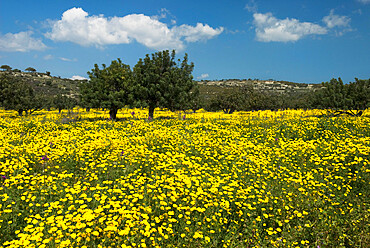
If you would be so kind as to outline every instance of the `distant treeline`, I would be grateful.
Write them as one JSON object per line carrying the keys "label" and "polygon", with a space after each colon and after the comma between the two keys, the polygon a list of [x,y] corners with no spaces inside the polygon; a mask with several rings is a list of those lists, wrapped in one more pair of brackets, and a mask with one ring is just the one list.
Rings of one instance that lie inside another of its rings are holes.
{"label": "distant treeline", "polygon": [[301,91],[295,92],[281,92],[257,90],[249,86],[232,88],[219,93],[211,99],[207,101],[200,99],[200,105],[208,111],[215,111],[222,110],[226,113],[230,114],[236,111],[267,110],[290,109],[327,109],[330,115],[348,114],[354,116],[361,116],[364,110],[370,107],[370,80],[360,80],[356,78],[354,82],[344,84],[341,78],[335,79],[334,78],[327,82],[322,83],[322,87],[314,90]]}
{"label": "distant treeline", "polygon": [[[118,109],[125,107],[149,107],[149,117],[153,119],[154,109],[157,107],[169,109],[173,111],[191,109],[195,111],[202,108],[208,111],[223,111],[229,114],[238,111],[293,109],[326,109],[330,115],[348,114],[354,116],[361,116],[364,110],[370,107],[370,79],[355,79],[355,81],[344,84],[341,78],[331,80],[314,89],[294,91],[280,91],[257,89],[250,86],[215,87],[196,84],[191,74],[194,67],[193,63],[189,64],[187,54],[182,61],[175,59],[175,51],[162,51],[151,55],[146,55],[144,59],[140,59],[133,69],[119,59],[112,61],[111,65],[107,66],[103,64],[101,69],[97,64],[89,73],[90,80],[80,81],[76,81],[51,77],[49,72],[42,74],[47,76],[42,82],[25,77],[14,76],[14,72],[21,72],[6,65],[1,66],[0,83],[0,107],[9,110],[15,110],[21,115],[30,114],[37,110],[54,108],[60,111],[78,106],[88,109],[93,108],[103,108],[109,110],[111,119],[115,119]],[[25,70],[38,76],[34,68],[30,67]]]}

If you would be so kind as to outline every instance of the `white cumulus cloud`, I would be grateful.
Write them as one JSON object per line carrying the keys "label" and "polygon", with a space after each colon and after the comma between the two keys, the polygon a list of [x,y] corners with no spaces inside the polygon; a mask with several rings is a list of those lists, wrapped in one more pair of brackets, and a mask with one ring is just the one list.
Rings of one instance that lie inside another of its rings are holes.
{"label": "white cumulus cloud", "polygon": [[70,78],[72,80],[87,80],[89,79],[78,75],[75,75]]}
{"label": "white cumulus cloud", "polygon": [[121,17],[111,17],[107,18],[102,15],[96,16],[90,16],[81,8],[73,8],[64,12],[61,19],[52,22],[52,30],[45,36],[55,41],[69,41],[84,46],[89,46],[94,45],[98,47],[111,44],[127,44],[136,41],[149,48],[156,49],[175,49],[182,50],[185,46],[184,41],[189,42],[193,42],[210,39],[222,33],[223,29],[222,27],[215,29],[206,24],[198,23],[195,27],[187,25],[175,26],[169,29],[168,25],[160,21],[158,17],[151,17],[141,14],[132,14]]}
{"label": "white cumulus cloud", "polygon": [[218,35],[224,31],[223,27],[218,28],[214,29],[209,26],[210,25],[199,23],[198,22],[196,26],[195,27],[184,24],[178,27],[175,27],[172,29],[175,34],[180,37],[185,37],[186,42],[194,42],[201,41],[201,40],[205,41],[214,37]]}
{"label": "white cumulus cloud", "polygon": [[0,51],[13,52],[25,52],[33,50],[44,50],[48,47],[40,40],[42,39],[33,38],[32,36],[33,32],[32,31],[28,31],[26,32],[12,33],[8,33],[4,35],[0,35]]}
{"label": "white cumulus cloud", "polygon": [[293,42],[298,40],[308,35],[318,34],[319,35],[327,33],[327,29],[317,24],[312,23],[308,22],[300,22],[299,20],[292,18],[287,18],[282,20],[276,18],[270,13],[263,14],[261,13],[253,13],[254,20],[253,22],[255,26],[256,35],[257,41],[270,42],[274,41],[277,42]]}
{"label": "white cumulus cloud", "polygon": [[341,27],[348,27],[351,20],[350,18],[346,16],[342,16],[336,15],[334,14],[334,10],[331,10],[329,15],[324,17],[323,20],[323,21],[327,26],[328,28]]}

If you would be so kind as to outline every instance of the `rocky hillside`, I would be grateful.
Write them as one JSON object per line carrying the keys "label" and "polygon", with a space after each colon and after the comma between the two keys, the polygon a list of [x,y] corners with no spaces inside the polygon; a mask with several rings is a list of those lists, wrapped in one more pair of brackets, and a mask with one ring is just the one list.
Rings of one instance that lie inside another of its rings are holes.
{"label": "rocky hillside", "polygon": [[206,80],[198,81],[200,88],[200,93],[208,98],[212,98],[212,96],[225,91],[231,90],[236,87],[240,87],[247,86],[251,87],[255,90],[271,92],[280,93],[302,93],[315,90],[321,87],[321,84],[311,84],[297,83],[285,81],[262,80],[242,79],[244,80],[234,79],[224,80],[212,81]]}
{"label": "rocky hillside", "polygon": [[[219,93],[231,90],[236,87],[248,86],[252,87],[256,90],[284,93],[295,93],[311,91],[321,87],[321,84],[306,84],[283,81],[263,80],[258,80],[246,79],[242,80],[238,79],[229,79],[227,80],[211,81],[207,80],[197,81],[202,96],[207,99],[211,98]],[[32,72],[26,72],[12,71],[8,72],[4,71],[0,71],[0,73],[6,73],[20,80],[23,80],[30,83],[35,90],[39,93],[53,95],[62,94],[76,98],[79,94],[79,86],[82,81],[68,79],[52,76],[48,73]]]}
{"label": "rocky hillside", "polygon": [[79,85],[82,81],[68,79],[52,76],[48,73],[32,72],[4,71],[0,71],[0,75],[4,73],[8,74],[12,77],[16,78],[16,80],[21,80],[29,83],[37,93],[49,95],[55,95],[60,94],[69,96],[74,98],[78,96],[79,92]]}

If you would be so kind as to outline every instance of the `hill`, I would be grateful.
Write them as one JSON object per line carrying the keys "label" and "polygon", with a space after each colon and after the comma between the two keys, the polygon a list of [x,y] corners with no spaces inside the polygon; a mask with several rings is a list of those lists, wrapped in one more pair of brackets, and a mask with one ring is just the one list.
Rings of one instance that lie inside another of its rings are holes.
{"label": "hill", "polygon": [[[222,80],[217,80],[213,81],[209,80],[205,80],[197,81],[199,86],[200,94],[204,99],[209,99],[218,94],[219,93],[231,90],[237,87],[249,86],[256,90],[283,93],[295,93],[311,91],[321,87],[321,84],[311,84],[297,83],[285,81],[264,80],[252,79],[226,79]],[[79,86],[83,81],[79,80],[75,80],[51,76],[50,73],[33,72],[5,71],[0,71],[0,73],[7,73],[16,78],[30,83],[36,92],[41,94],[54,95],[60,94],[76,98],[79,94]]]}
{"label": "hill", "polygon": [[68,96],[73,98],[77,98],[79,94],[79,86],[82,81],[78,80],[74,80],[52,76],[48,73],[32,72],[6,71],[0,71],[0,74],[5,73],[18,80],[26,82],[30,84],[37,94],[50,95],[56,95],[60,94]]}
{"label": "hill", "polygon": [[233,90],[236,87],[243,87],[247,86],[251,87],[255,90],[266,92],[283,93],[303,93],[315,90],[322,87],[321,84],[314,84],[296,83],[287,81],[283,81],[250,79],[228,79],[224,80],[218,80],[214,81],[208,80],[202,80],[197,82],[199,86],[201,96],[205,99],[209,99],[220,93]]}

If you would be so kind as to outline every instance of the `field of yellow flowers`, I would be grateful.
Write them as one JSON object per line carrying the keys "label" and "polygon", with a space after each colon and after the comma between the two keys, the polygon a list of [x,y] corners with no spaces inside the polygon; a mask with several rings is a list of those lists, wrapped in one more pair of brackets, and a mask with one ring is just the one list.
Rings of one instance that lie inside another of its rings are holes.
{"label": "field of yellow flowers", "polygon": [[156,120],[147,120],[145,110],[125,109],[118,113],[119,121],[109,121],[107,112],[92,110],[88,112],[79,110],[66,114],[45,111],[26,117],[17,117],[14,112],[0,110],[0,247],[292,247],[370,247],[370,116],[354,117],[316,117],[320,112],[299,110],[242,112],[231,114],[201,112],[187,115],[156,110]]}

